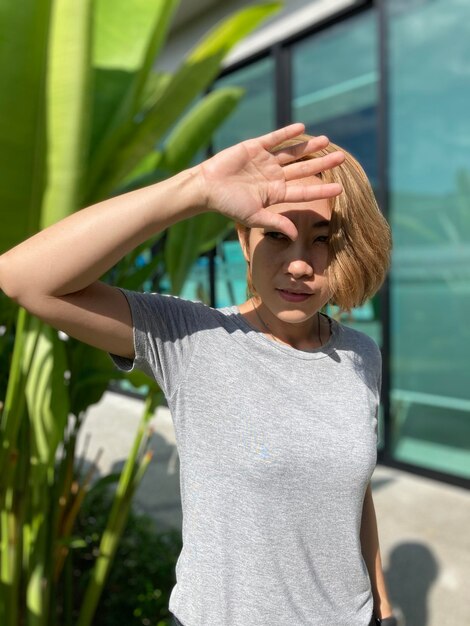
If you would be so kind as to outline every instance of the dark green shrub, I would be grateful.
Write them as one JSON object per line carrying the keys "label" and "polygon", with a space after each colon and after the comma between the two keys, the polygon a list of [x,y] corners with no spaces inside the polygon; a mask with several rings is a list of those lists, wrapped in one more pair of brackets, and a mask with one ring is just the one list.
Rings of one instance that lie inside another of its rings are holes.
{"label": "dark green shrub", "polygon": [[[139,514],[131,510],[123,536],[118,548],[114,562],[93,622],[97,626],[170,626],[171,622],[168,606],[171,591],[176,581],[175,574],[175,565],[182,546],[181,533],[176,530],[163,531],[159,532],[153,519],[146,515]],[[96,556],[101,535],[105,527],[112,501],[112,492],[109,488],[93,490],[88,494],[79,516],[75,534],[85,541],[87,547],[75,549],[72,556],[73,570],[73,602],[76,612],[89,579],[91,569]]]}

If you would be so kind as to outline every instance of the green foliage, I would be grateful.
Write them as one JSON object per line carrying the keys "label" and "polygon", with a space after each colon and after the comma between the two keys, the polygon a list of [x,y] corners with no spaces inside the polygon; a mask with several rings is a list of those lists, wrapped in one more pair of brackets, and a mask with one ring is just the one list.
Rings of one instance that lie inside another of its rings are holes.
{"label": "green foliage", "polygon": [[[252,30],[274,11],[280,8],[278,2],[244,8],[216,26],[190,53],[175,73],[163,81],[156,81],[156,92],[153,97],[153,105],[142,114],[127,115],[125,124],[113,121],[92,157],[89,168],[88,185],[84,200],[86,204],[103,198],[110,194],[129,173],[133,171],[146,156],[153,151],[154,147],[200,94],[209,87],[219,72],[222,60],[239,40]],[[146,77],[139,76],[140,85],[145,85],[148,80],[150,67],[146,67]],[[124,102],[128,102],[128,95],[120,93]],[[117,106],[118,113],[121,107]]]}
{"label": "green foliage", "polygon": [[[168,606],[171,590],[176,582],[175,567],[178,556],[182,548],[181,532],[174,530],[159,533],[154,522],[149,516],[137,514],[131,510],[117,550],[114,564],[95,614],[95,623],[101,626],[142,626],[147,624],[153,626],[170,626]],[[92,565],[95,559],[101,537],[105,528],[109,510],[112,504],[113,492],[109,489],[98,488],[90,492],[84,502],[75,528],[76,536],[84,538],[85,544],[72,552],[73,565],[74,617],[78,614],[85,590],[90,578]],[[64,601],[62,587],[60,605]]]}
{"label": "green foliage", "polygon": [[52,0],[24,0],[20,3],[0,0],[0,74],[2,81],[0,92],[0,139],[2,147],[0,151],[0,213],[2,226],[0,230],[0,253],[39,229],[41,204],[46,182],[46,135],[45,80],[47,73],[47,56]]}
{"label": "green foliage", "polygon": [[[14,303],[9,299],[0,291],[0,309],[1,313],[0,318],[0,399],[4,399],[6,395],[6,391],[11,357],[13,350],[17,309]],[[1,415],[1,406],[0,413]]]}
{"label": "green foliage", "polygon": [[57,331],[43,324],[36,318],[30,317],[23,348],[23,367],[28,368],[24,373],[26,381],[25,388],[27,409],[33,431],[31,440],[32,444],[32,459],[38,462],[53,466],[57,448],[63,437],[63,433],[70,409],[69,398],[65,385],[66,357],[63,341],[59,339]]}

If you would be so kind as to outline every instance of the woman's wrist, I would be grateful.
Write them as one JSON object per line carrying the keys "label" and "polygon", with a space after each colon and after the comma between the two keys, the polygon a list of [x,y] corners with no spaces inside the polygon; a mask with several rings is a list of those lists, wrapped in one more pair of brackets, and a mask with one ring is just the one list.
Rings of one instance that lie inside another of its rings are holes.
{"label": "woman's wrist", "polygon": [[181,173],[182,175],[186,176],[189,186],[189,197],[192,205],[190,210],[195,212],[195,214],[210,211],[211,209],[209,205],[209,193],[201,165],[199,164],[188,169]]}
{"label": "woman's wrist", "polygon": [[167,228],[175,223],[195,216],[206,211],[207,199],[203,180],[197,165],[182,171],[171,177],[148,188],[154,187],[151,192],[153,209],[158,206],[158,210],[154,214],[154,228],[161,230]]}
{"label": "woman's wrist", "polygon": [[399,607],[391,608],[386,610],[385,609],[381,610],[381,617],[377,617],[376,611],[374,611],[374,617],[376,626],[405,626],[406,623],[404,617],[403,613]]}
{"label": "woman's wrist", "polygon": [[397,618],[393,615],[392,615],[385,618],[375,618],[376,626],[399,626],[399,624]]}

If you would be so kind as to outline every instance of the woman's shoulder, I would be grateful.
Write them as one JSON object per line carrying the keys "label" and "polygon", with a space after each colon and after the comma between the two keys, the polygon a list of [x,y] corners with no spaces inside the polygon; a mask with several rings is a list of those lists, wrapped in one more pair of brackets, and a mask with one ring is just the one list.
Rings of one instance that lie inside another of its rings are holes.
{"label": "woman's shoulder", "polygon": [[340,344],[345,349],[361,353],[368,353],[372,356],[379,358],[381,357],[381,351],[379,345],[373,337],[365,332],[352,327],[338,321],[336,321],[340,336]]}

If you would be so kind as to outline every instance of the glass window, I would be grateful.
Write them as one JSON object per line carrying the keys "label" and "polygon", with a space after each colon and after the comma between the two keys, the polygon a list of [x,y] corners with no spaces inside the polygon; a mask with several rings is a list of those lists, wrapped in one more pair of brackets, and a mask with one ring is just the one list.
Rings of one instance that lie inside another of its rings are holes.
{"label": "glass window", "polygon": [[378,76],[376,11],[370,10],[331,27],[293,46],[292,50],[293,64],[293,119],[305,122],[308,132],[315,135],[326,134],[332,142],[339,144],[353,154],[363,166],[374,186],[377,179],[377,151],[376,147],[377,125]]}
{"label": "glass window", "polygon": [[470,40],[468,36],[470,4],[459,0],[435,0],[427,3],[389,2],[387,6],[390,32],[390,151],[391,217],[394,235],[394,252],[391,276],[393,449],[396,459],[464,477],[470,477],[470,327],[468,320],[470,300],[470,118],[468,113],[470,98]]}
{"label": "glass window", "polygon": [[210,305],[210,290],[209,267],[209,259],[207,255],[202,255],[196,260],[191,269],[181,291],[180,296],[185,299],[204,302],[206,304]]}
{"label": "glass window", "polygon": [[249,138],[258,136],[271,131],[275,128],[276,121],[275,114],[275,85],[274,62],[272,58],[268,57],[227,75],[216,81],[215,87],[237,86],[245,89],[245,94],[236,109],[218,130],[213,139],[214,152],[217,152],[229,146]]}

